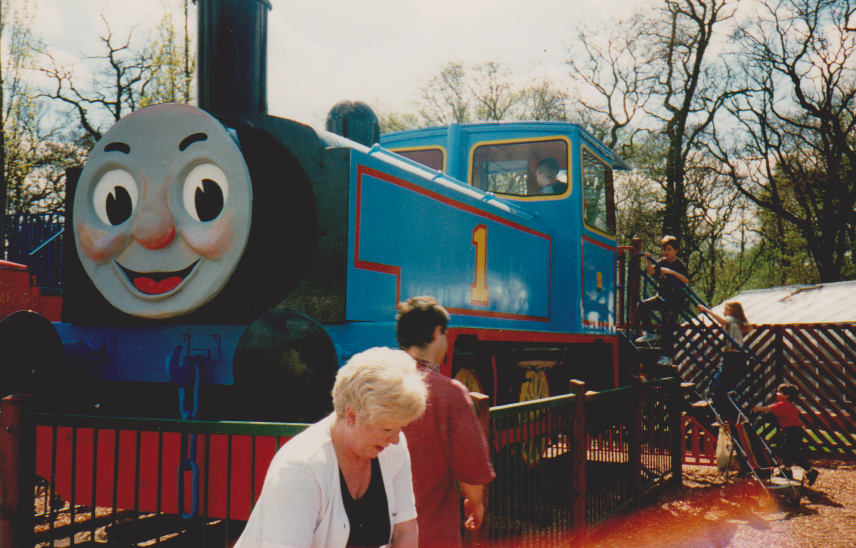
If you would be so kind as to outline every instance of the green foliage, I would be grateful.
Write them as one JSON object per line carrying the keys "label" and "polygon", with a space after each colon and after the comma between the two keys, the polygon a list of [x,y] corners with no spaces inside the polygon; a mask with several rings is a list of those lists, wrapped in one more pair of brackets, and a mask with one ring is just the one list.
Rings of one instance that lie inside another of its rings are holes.
{"label": "green foliage", "polygon": [[37,92],[32,81],[32,75],[37,67],[37,56],[45,50],[34,29],[34,4],[27,0],[2,3],[2,36],[8,47],[2,59],[2,124],[3,130],[2,153],[3,182],[0,186],[0,213],[41,212],[61,210],[64,204],[64,167],[80,164],[82,150],[63,128],[68,121],[55,118],[47,106],[36,98]]}
{"label": "green foliage", "polygon": [[185,101],[191,98],[190,83],[193,72],[193,59],[189,52],[188,36],[176,29],[171,15],[165,16],[152,34],[138,47],[133,40],[133,28],[124,38],[115,36],[109,21],[102,15],[104,30],[100,37],[102,45],[97,53],[86,58],[93,67],[91,78],[82,78],[76,74],[74,66],[65,65],[48,53],[49,65],[40,69],[55,84],[51,90],[43,92],[41,96],[53,99],[56,104],[65,106],[79,121],[81,129],[94,139],[99,139],[103,131],[127,114],[143,106],[164,101]]}
{"label": "green foliage", "polygon": [[[759,0],[751,18],[737,32],[739,66],[749,91],[744,96],[732,98],[727,104],[737,126],[728,141],[723,137],[713,151],[729,172],[734,186],[771,219],[761,223],[775,250],[773,257],[785,277],[810,278],[820,282],[833,282],[854,277],[853,248],[856,242],[856,171],[852,168],[856,162],[856,118],[856,34],[846,26],[853,9],[839,0]],[[793,252],[792,240],[797,237],[810,255],[810,262]]]}
{"label": "green foliage", "polygon": [[380,132],[385,133],[410,129],[415,129],[420,127],[419,119],[417,114],[410,112],[398,112],[391,109],[379,99],[375,99],[372,103],[373,109],[378,117],[380,126]]}
{"label": "green foliage", "polygon": [[166,102],[189,103],[193,101],[192,79],[195,69],[195,57],[189,50],[188,37],[178,30],[171,13],[166,13],[146,45],[143,55],[152,60],[152,75],[150,81],[141,93],[140,107]]}
{"label": "green foliage", "polygon": [[[194,66],[187,34],[179,30],[171,15],[166,15],[152,34],[139,50],[132,47],[130,33],[124,42],[116,40],[106,19],[101,52],[88,58],[96,64],[92,80],[77,79],[73,67],[60,64],[37,35],[34,26],[35,7],[32,0],[11,0],[2,2],[1,32],[7,48],[2,59],[2,109],[3,139],[2,143],[4,184],[0,184],[0,212],[40,212],[61,210],[64,204],[65,168],[82,165],[88,152],[105,127],[139,107],[166,101],[187,102],[192,100],[191,83]],[[53,88],[38,88],[31,76],[39,70],[53,82]],[[47,64],[40,64],[40,58],[47,59]]]}
{"label": "green foliage", "polygon": [[525,88],[519,91],[519,96],[522,102],[522,111],[521,118],[539,121],[569,121],[571,116],[570,105],[576,94],[561,88],[550,78],[545,74],[540,80],[535,79]]}

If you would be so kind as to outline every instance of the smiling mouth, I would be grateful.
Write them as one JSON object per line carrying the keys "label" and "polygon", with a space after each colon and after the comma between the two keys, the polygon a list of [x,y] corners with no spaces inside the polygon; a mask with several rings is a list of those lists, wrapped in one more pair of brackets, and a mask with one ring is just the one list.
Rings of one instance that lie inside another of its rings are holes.
{"label": "smiling mouth", "polygon": [[187,278],[199,261],[199,259],[188,267],[180,271],[168,272],[136,272],[126,268],[117,262],[117,264],[134,287],[141,292],[150,295],[161,295],[173,290]]}

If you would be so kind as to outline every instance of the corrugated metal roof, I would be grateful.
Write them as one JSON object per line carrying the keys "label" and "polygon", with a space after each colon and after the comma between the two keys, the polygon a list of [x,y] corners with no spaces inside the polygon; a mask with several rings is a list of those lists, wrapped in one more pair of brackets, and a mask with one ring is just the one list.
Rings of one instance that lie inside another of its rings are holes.
{"label": "corrugated metal roof", "polygon": [[724,312],[724,302],[738,301],[742,304],[746,316],[750,323],[758,325],[767,324],[839,323],[848,322],[856,322],[856,280],[835,283],[811,285],[794,285],[755,290],[743,291],[713,308],[716,313],[722,316]]}

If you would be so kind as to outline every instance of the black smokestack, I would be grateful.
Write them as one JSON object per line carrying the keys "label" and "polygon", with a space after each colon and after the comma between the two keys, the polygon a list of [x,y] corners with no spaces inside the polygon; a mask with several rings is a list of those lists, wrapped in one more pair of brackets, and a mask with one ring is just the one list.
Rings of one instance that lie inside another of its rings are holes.
{"label": "black smokestack", "polygon": [[197,53],[198,95],[198,106],[212,114],[245,113],[267,113],[266,88],[267,15],[272,6],[268,0],[198,0],[198,49]]}

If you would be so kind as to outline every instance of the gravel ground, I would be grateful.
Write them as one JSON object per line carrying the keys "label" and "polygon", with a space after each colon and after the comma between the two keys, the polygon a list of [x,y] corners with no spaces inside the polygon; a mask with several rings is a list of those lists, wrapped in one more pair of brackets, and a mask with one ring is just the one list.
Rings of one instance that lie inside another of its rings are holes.
{"label": "gravel ground", "polygon": [[856,548],[856,460],[817,460],[813,462],[821,474],[813,487],[804,486],[800,505],[790,507],[783,504],[781,497],[774,496],[774,503],[761,506],[760,501],[767,500],[755,489],[744,490],[739,484],[722,492],[723,478],[714,467],[684,467],[684,488],[666,493],[643,508],[612,520],[591,533],[587,548]]}

